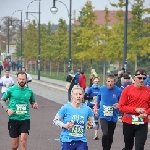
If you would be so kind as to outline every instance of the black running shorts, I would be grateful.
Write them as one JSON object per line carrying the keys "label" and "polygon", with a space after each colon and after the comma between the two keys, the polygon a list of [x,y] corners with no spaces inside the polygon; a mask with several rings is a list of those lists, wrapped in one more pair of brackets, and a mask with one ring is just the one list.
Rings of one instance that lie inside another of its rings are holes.
{"label": "black running shorts", "polygon": [[30,120],[19,120],[21,121],[17,120],[9,120],[8,125],[9,134],[11,138],[15,138],[20,137],[18,136],[22,134],[20,133],[28,133],[29,135],[30,125]]}

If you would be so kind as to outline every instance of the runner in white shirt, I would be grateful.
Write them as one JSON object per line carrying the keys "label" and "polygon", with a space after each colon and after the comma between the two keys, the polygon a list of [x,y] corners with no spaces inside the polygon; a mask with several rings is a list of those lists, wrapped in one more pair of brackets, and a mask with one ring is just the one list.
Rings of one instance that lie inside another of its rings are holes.
{"label": "runner in white shirt", "polygon": [[14,81],[12,77],[9,76],[9,70],[5,70],[5,74],[2,78],[1,76],[0,82],[0,86],[2,86],[1,91],[2,95],[6,92],[8,88],[14,85]]}
{"label": "runner in white shirt", "polygon": [[25,72],[27,75],[27,85],[28,87],[28,82],[32,82],[32,76],[31,78],[30,74],[26,73],[26,67],[25,69],[25,67],[22,67],[22,71]]}

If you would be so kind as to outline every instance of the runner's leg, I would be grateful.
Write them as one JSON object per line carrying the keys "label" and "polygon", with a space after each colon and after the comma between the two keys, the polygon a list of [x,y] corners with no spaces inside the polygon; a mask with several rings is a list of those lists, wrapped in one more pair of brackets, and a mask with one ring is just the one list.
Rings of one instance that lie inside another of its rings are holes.
{"label": "runner's leg", "polygon": [[20,140],[20,144],[21,150],[27,150],[27,141],[28,133],[21,133]]}
{"label": "runner's leg", "polygon": [[17,149],[19,146],[19,137],[15,138],[11,138],[12,140],[12,150],[17,150]]}
{"label": "runner's leg", "polygon": [[112,149],[111,148],[112,142],[113,144],[113,139],[114,131],[116,127],[116,122],[108,122],[108,150]]}
{"label": "runner's leg", "polygon": [[147,139],[148,129],[148,123],[144,124],[142,124],[137,126],[137,129],[135,133],[135,150],[144,150],[144,146]]}
{"label": "runner's leg", "polygon": [[125,148],[122,150],[132,150],[134,145],[134,141],[135,131],[135,126],[137,125],[131,124],[123,123],[123,132],[124,138]]}
{"label": "runner's leg", "polygon": [[103,134],[102,137],[102,144],[103,150],[107,150],[108,144],[108,121],[104,119],[100,119],[101,129]]}

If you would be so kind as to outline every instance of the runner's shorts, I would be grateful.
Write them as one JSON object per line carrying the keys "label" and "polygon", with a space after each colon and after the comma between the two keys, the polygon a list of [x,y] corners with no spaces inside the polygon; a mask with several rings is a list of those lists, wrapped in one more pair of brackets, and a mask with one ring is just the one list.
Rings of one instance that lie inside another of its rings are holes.
{"label": "runner's shorts", "polygon": [[9,134],[11,138],[15,138],[20,137],[18,136],[22,134],[20,133],[28,133],[29,135],[30,125],[30,120],[29,119],[27,120],[19,120],[21,121],[17,120],[14,120],[10,119],[8,123],[8,126]]}
{"label": "runner's shorts", "polygon": [[87,142],[77,141],[72,141],[70,142],[63,142],[62,145],[61,150],[88,150]]}

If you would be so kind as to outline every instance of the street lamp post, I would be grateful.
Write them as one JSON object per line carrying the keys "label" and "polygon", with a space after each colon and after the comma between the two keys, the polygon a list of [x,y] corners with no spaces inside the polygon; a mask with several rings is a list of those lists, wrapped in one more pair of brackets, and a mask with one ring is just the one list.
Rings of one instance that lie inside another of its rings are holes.
{"label": "street lamp post", "polygon": [[[40,0],[35,0],[31,2],[30,3],[27,8],[26,17],[25,22],[29,22],[30,20],[28,18],[28,14],[31,13],[31,14],[34,13],[38,13],[39,15],[38,28],[38,80],[40,80],[40,12],[41,14],[40,9]],[[28,12],[29,5],[33,2],[35,1],[39,1],[39,11],[37,12]]]}
{"label": "street lamp post", "polygon": [[124,49],[123,62],[123,66],[125,70],[126,73],[127,67],[127,31],[128,17],[128,0],[126,0],[125,12],[124,25]]}
{"label": "street lamp post", "polygon": [[66,5],[67,4],[65,4],[61,1],[57,0],[53,0],[53,7],[50,8],[52,9],[50,9],[53,14],[57,14],[55,13],[59,10],[58,9],[55,5],[55,2],[58,1],[63,4],[64,4],[67,9],[69,18],[69,36],[68,51],[68,73],[71,69],[72,62],[71,55],[71,48],[72,50],[71,40],[72,36],[71,38],[71,23],[72,9],[72,0],[70,0],[70,6],[68,11],[68,9]]}
{"label": "street lamp post", "polygon": [[12,13],[11,19],[11,23],[9,27],[11,30],[13,28],[12,23],[12,18],[15,12],[20,11],[21,11],[21,21],[20,19],[21,23],[21,28],[20,29],[21,35],[20,48],[20,60],[22,65],[22,53],[23,49],[22,38],[22,10],[16,10],[16,11]]}
{"label": "street lamp post", "polygon": [[8,52],[7,50],[6,48],[6,55],[7,57],[7,52],[9,55],[9,17],[3,17],[0,21],[0,33],[1,31],[1,21],[6,18],[8,19],[8,31],[7,35],[8,41]]}

